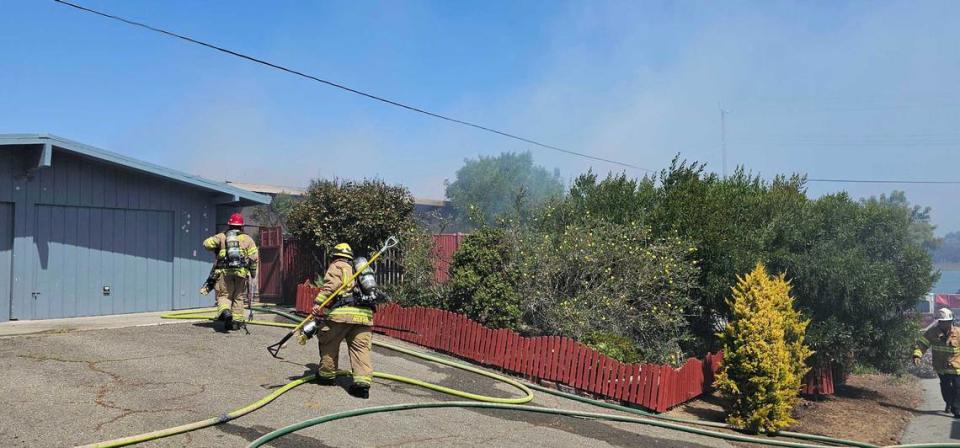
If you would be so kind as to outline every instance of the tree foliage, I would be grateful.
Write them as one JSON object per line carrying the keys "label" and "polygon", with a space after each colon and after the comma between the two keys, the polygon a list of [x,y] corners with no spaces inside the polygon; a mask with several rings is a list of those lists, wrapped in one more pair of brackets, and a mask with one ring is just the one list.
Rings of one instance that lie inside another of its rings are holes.
{"label": "tree foliage", "polygon": [[279,193],[272,198],[270,204],[253,207],[251,214],[252,219],[261,226],[276,227],[281,227],[284,233],[287,233],[289,228],[288,219],[290,213],[298,201],[297,197],[284,193]]}
{"label": "tree foliage", "polygon": [[739,169],[726,179],[705,171],[704,165],[677,160],[654,178],[630,179],[623,175],[610,175],[602,179],[590,172],[575,179],[568,195],[545,206],[535,225],[560,229],[589,222],[640,223],[650,228],[652,239],[678,238],[697,248],[686,256],[700,268],[692,293],[694,302],[685,312],[695,334],[694,344],[684,344],[687,352],[698,353],[717,348],[715,334],[732,313],[725,300],[740,273],[749,271],[758,261],[786,274],[794,286],[798,306],[813,319],[808,343],[819,352],[813,362],[836,362],[847,369],[857,362],[885,371],[897,371],[912,337],[911,313],[917,299],[929,291],[936,278],[923,246],[929,242],[929,209],[908,204],[902,192],[863,201],[851,200],[845,193],[814,199],[806,197],[804,176],[779,176],[768,182]]}
{"label": "tree foliage", "polygon": [[329,249],[341,242],[349,243],[357,255],[377,249],[388,236],[396,235],[412,226],[413,198],[405,187],[388,185],[381,180],[366,180],[359,182],[332,180],[316,180],[311,183],[304,198],[293,206],[288,218],[291,232],[302,241],[309,241],[319,250]]}
{"label": "tree foliage", "polygon": [[[449,294],[435,298],[454,311],[463,311],[481,322],[531,333],[571,336],[622,360],[670,361],[680,348],[695,355],[718,347],[717,333],[735,314],[727,299],[740,274],[751,271],[758,262],[786,275],[793,286],[797,307],[812,320],[807,341],[816,352],[812,364],[836,363],[849,370],[855,363],[889,372],[899,370],[915,331],[912,315],[916,300],[928,292],[937,278],[926,250],[933,242],[928,208],[911,205],[901,191],[865,200],[853,200],[843,192],[814,199],[807,197],[804,175],[778,176],[768,181],[739,168],[728,178],[707,172],[704,165],[676,159],[657,175],[634,179],[620,173],[601,177],[589,171],[574,180],[566,194],[550,197],[537,207],[492,180],[499,162],[484,158],[466,166],[449,192],[454,198],[465,184],[488,186],[462,189],[491,195],[459,196],[459,206],[500,201],[481,221],[492,219],[492,225],[483,226],[456,255]],[[469,183],[464,179],[488,179],[487,183]],[[512,202],[512,210],[500,206]],[[524,166],[533,166],[528,156]]]}
{"label": "tree foliage", "polygon": [[385,290],[396,302],[404,306],[420,306],[441,308],[445,306],[446,287],[436,281],[434,264],[436,252],[436,248],[432,235],[423,227],[419,225],[413,225],[399,234],[400,244],[396,252],[398,264],[403,276],[403,280],[395,284],[385,285]]}
{"label": "tree foliage", "polygon": [[481,157],[475,160],[467,159],[462,167],[456,172],[456,179],[446,188],[446,195],[462,219],[478,218],[482,224],[493,224],[497,217],[515,208],[517,201],[521,201],[528,206],[536,206],[551,197],[562,195],[563,185],[557,171],[550,173],[544,168],[534,164],[531,153],[504,153],[494,157]]}
{"label": "tree foliage", "polygon": [[518,264],[521,280],[519,287],[523,298],[524,322],[544,334],[568,336],[580,340],[621,361],[674,362],[680,360],[681,344],[691,338],[686,317],[693,305],[691,291],[696,282],[697,268],[686,256],[695,249],[678,238],[654,239],[649,230],[638,223],[619,224],[600,220],[586,220],[580,223],[559,227],[542,226],[535,233],[515,230]]}
{"label": "tree foliage", "polygon": [[901,368],[916,330],[915,320],[910,318],[918,299],[930,290],[936,278],[930,258],[913,232],[913,219],[909,210],[876,201],[854,201],[844,193],[825,196],[805,204],[793,222],[782,224],[783,245],[792,250],[783,250],[771,257],[771,267],[786,272],[791,279],[799,305],[813,320],[810,343],[818,352],[816,362],[834,362],[849,369],[855,361],[885,371],[895,371]]}
{"label": "tree foliage", "polygon": [[903,209],[910,215],[910,235],[912,239],[924,249],[930,252],[934,250],[941,244],[942,240],[936,237],[934,233],[936,226],[932,224],[930,214],[933,208],[909,203],[907,199],[904,191],[894,190],[888,195],[882,194],[878,197],[871,197],[863,202],[869,204],[873,203]]}
{"label": "tree foliage", "polygon": [[718,389],[732,399],[728,412],[728,423],[746,430],[772,432],[787,426],[793,422],[790,413],[797,402],[801,382],[808,369],[805,362],[812,352],[804,343],[805,330],[808,324],[794,308],[789,285],[784,275],[770,276],[762,264],[757,264],[753,271],[739,278],[728,304],[732,311],[732,317],[721,336],[724,352],[724,361],[715,383]]}
{"label": "tree foliage", "polygon": [[450,270],[449,292],[446,304],[447,309],[465,314],[475,320],[489,327],[519,329],[521,324],[521,296],[518,291],[519,273],[513,266],[513,249],[502,230],[491,228],[483,228],[467,237],[455,254]]}

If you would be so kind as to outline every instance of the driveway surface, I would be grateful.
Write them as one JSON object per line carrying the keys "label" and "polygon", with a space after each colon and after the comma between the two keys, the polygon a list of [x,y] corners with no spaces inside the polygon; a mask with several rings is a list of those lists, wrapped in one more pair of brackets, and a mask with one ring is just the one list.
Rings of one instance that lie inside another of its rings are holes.
{"label": "driveway surface", "polygon": [[[264,348],[278,340],[288,330],[274,327],[251,327],[251,334],[216,332],[209,322],[188,321],[175,324],[37,334],[0,338],[0,446],[71,446],[101,441],[175,426],[223,414],[259,399],[290,380],[316,369],[317,349],[312,340],[305,348],[292,343],[282,353],[286,360],[273,360]],[[271,442],[274,447],[462,447],[470,446],[503,447],[665,447],[730,446],[722,441],[646,426],[495,410],[433,409],[370,415],[313,427]],[[455,399],[445,395],[409,385],[377,380],[367,401],[352,397],[341,386],[301,385],[254,413],[220,425],[143,444],[147,446],[180,447],[240,447],[276,428],[332,412],[378,405]],[[512,396],[516,392],[509,386],[450,367],[430,363],[379,348],[374,353],[375,369],[460,389],[494,396]],[[538,393],[532,405],[601,412],[598,408]],[[345,346],[341,353],[341,368],[348,368]],[[378,334],[376,340],[406,345]]]}

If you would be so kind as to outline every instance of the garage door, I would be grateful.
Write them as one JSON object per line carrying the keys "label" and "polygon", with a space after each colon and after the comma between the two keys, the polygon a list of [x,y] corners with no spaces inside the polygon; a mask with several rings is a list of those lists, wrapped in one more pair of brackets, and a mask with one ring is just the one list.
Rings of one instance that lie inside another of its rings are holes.
{"label": "garage door", "polygon": [[173,309],[173,213],[157,211],[38,205],[36,211],[36,241],[39,258],[35,271],[34,290],[37,294],[32,300],[31,313],[33,319],[129,313]]}
{"label": "garage door", "polygon": [[0,322],[8,320],[10,316],[11,303],[12,275],[12,257],[13,235],[13,203],[0,202]]}

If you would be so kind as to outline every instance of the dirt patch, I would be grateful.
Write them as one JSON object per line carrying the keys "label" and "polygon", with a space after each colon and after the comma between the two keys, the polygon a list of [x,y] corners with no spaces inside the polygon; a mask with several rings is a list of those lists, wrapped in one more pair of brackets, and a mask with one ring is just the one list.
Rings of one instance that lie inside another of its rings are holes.
{"label": "dirt patch", "polygon": [[804,432],[858,440],[878,444],[897,443],[921,400],[921,390],[915,378],[909,375],[899,377],[886,375],[851,375],[846,384],[837,388],[835,396],[816,401],[803,401],[794,411],[795,417],[799,422],[789,429],[799,432]]}
{"label": "dirt patch", "polygon": [[[846,385],[838,386],[836,395],[817,400],[802,400],[793,413],[798,421],[787,430],[855,440],[882,445],[897,443],[921,400],[921,391],[917,380],[911,375],[897,376],[868,374],[864,375],[851,375]],[[670,411],[666,415],[699,420],[722,421],[724,417],[722,398],[715,394],[691,402]]]}

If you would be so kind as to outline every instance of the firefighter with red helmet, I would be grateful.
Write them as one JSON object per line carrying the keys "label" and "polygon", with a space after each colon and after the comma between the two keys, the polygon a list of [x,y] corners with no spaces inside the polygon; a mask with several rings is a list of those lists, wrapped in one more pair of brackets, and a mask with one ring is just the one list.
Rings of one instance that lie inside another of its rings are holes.
{"label": "firefighter with red helmet", "polygon": [[225,232],[219,233],[204,240],[203,247],[216,254],[216,263],[214,267],[217,314],[217,320],[222,321],[226,330],[235,329],[236,324],[244,321],[244,303],[248,298],[248,284],[256,278],[259,259],[257,246],[251,237],[243,232],[244,221],[241,213],[233,213],[227,223],[229,229]]}

